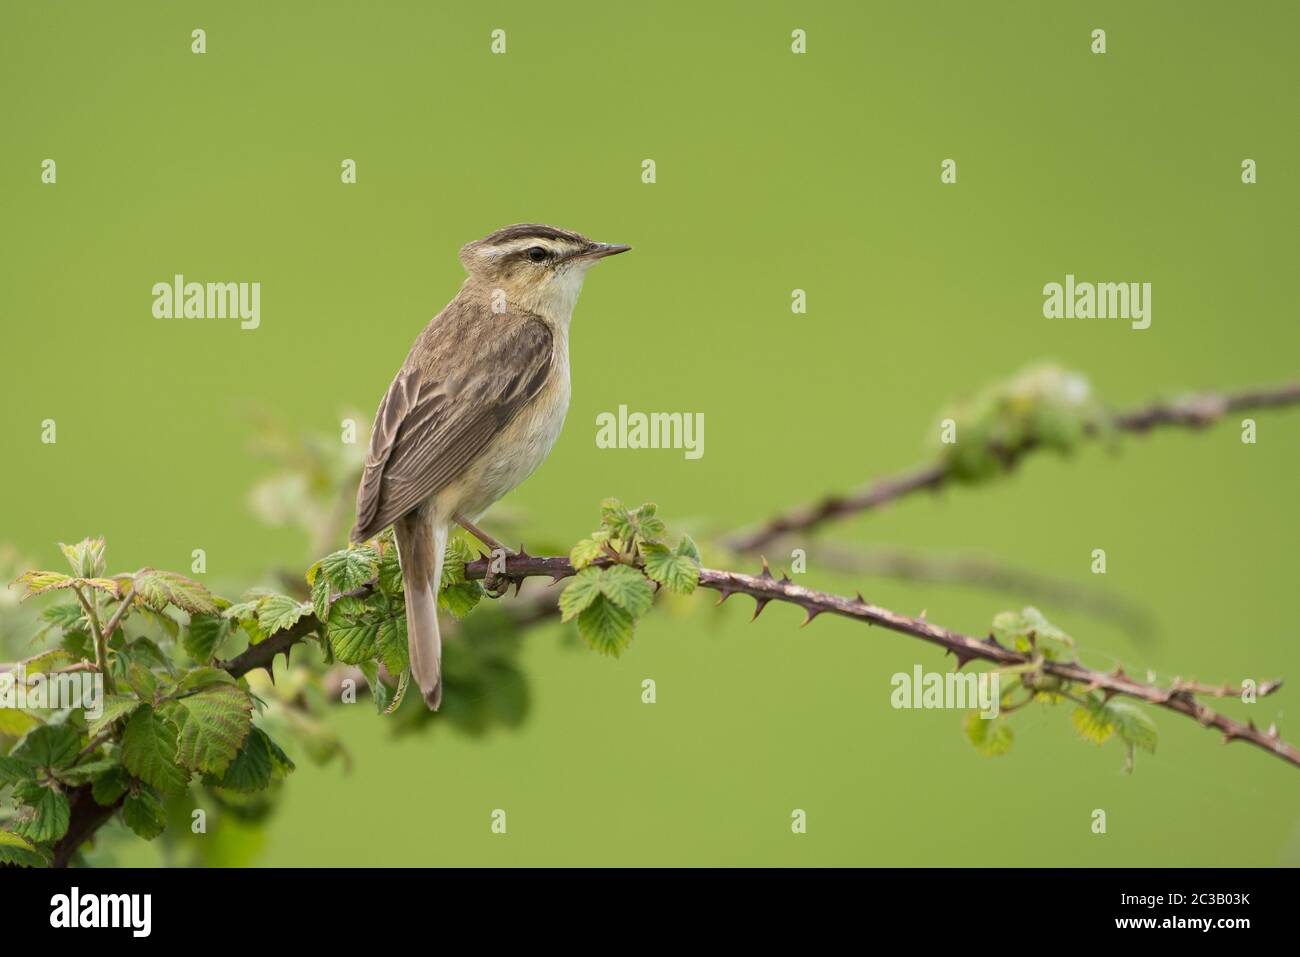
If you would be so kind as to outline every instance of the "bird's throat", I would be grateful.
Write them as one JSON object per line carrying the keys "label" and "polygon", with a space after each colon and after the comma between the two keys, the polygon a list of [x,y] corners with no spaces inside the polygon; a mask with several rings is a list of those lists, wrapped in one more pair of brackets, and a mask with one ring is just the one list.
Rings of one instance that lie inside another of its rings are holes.
{"label": "bird's throat", "polygon": [[567,330],[586,275],[586,270],[581,268],[571,268],[535,291],[531,297],[531,302],[526,299],[522,304],[531,311],[541,316],[560,329]]}

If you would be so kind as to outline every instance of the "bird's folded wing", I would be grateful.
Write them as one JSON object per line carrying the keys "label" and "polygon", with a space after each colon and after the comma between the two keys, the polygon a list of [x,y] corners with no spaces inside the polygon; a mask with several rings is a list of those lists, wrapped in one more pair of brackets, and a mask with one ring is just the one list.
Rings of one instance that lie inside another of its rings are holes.
{"label": "bird's folded wing", "polygon": [[380,531],[453,481],[540,390],[553,364],[554,339],[547,325],[535,317],[512,321],[492,317],[501,334],[480,338],[481,346],[471,358],[456,349],[462,362],[469,357],[468,368],[425,371],[413,366],[404,367],[391,384],[377,414],[357,501],[357,523],[350,538],[360,542]]}

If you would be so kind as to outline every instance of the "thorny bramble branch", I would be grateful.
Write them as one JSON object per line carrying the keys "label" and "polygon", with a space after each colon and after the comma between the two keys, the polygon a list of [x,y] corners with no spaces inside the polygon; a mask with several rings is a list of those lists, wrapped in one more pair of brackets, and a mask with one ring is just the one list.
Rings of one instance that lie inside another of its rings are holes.
{"label": "thorny bramble branch", "polygon": [[[773,517],[757,528],[732,534],[724,543],[734,551],[742,553],[757,552],[790,533],[811,531],[825,523],[877,508],[916,492],[941,489],[954,479],[952,468],[943,462],[919,467],[892,477],[883,478],[869,486],[849,494],[828,496],[815,503],[795,508]],[[1159,402],[1110,416],[1110,425],[1118,431],[1142,434],[1159,427],[1203,428],[1234,412],[1300,405],[1300,382],[1271,388],[1252,389],[1235,392],[1205,392],[1166,402]],[[1039,442],[1031,440],[1015,447],[1001,450],[1002,464],[1008,469],[1016,465],[1023,456],[1039,447]],[[1086,431],[1094,433],[1098,430],[1093,426]]]}
{"label": "thorny bramble branch", "polygon": [[[721,593],[718,605],[735,593],[744,593],[756,599],[755,619],[772,600],[795,605],[805,610],[805,625],[824,612],[876,625],[938,645],[957,657],[958,669],[971,660],[983,660],[1003,667],[1032,664],[1031,656],[1003,647],[992,638],[978,639],[914,617],[905,616],[865,601],[860,595],[849,598],[807,588],[772,576],[765,561],[758,576],[707,568],[700,570],[699,586]],[[1045,674],[1084,685],[1087,691],[1100,689],[1107,699],[1117,694],[1132,697],[1195,719],[1201,725],[1222,731],[1225,741],[1244,740],[1300,768],[1300,750],[1283,740],[1274,725],[1262,732],[1251,721],[1243,724],[1198,702],[1194,695],[1237,693],[1238,689],[1176,680],[1170,689],[1132,679],[1120,669],[1107,673],[1073,662],[1045,660],[1039,665]],[[287,654],[294,643],[323,626],[310,614],[288,629],[220,665],[236,677],[258,668],[270,669],[276,654]],[[530,556],[521,550],[496,577],[518,584],[531,577],[549,577],[556,583],[577,573],[567,556]],[[482,580],[490,574],[490,561],[481,559],[465,565],[465,578]],[[1257,691],[1262,697],[1280,688],[1281,680],[1262,683]],[[373,587],[369,585],[348,594],[361,598]]]}
{"label": "thorny bramble branch", "polygon": [[[1044,604],[1060,610],[1075,609],[1099,619],[1108,621],[1127,632],[1136,641],[1145,641],[1155,632],[1155,624],[1151,615],[1142,605],[1115,595],[1106,589],[1081,585],[972,556],[928,555],[905,549],[876,545],[860,549],[829,543],[819,543],[816,548],[817,565],[852,575],[883,576],[905,581],[939,584],[955,584],[985,588],[1017,596],[1026,604]],[[774,551],[781,551],[784,542],[778,541]]]}

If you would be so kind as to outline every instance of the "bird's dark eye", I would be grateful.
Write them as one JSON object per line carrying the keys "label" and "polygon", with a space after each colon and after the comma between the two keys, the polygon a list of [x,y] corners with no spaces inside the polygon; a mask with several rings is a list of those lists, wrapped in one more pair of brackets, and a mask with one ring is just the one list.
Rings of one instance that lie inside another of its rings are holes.
{"label": "bird's dark eye", "polygon": [[539,263],[547,259],[549,254],[546,249],[540,246],[535,246],[527,249],[526,254],[532,262]]}

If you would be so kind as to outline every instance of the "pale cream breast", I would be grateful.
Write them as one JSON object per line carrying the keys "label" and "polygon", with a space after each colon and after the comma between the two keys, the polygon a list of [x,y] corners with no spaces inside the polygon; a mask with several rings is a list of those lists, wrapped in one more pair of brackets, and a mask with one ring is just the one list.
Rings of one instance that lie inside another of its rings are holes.
{"label": "pale cream breast", "polygon": [[434,507],[440,514],[459,514],[472,521],[520,484],[537,469],[550,453],[562,429],[569,404],[571,391],[566,328],[552,329],[556,332],[555,355],[551,372],[539,393],[492,441],[459,478],[437,494]]}

